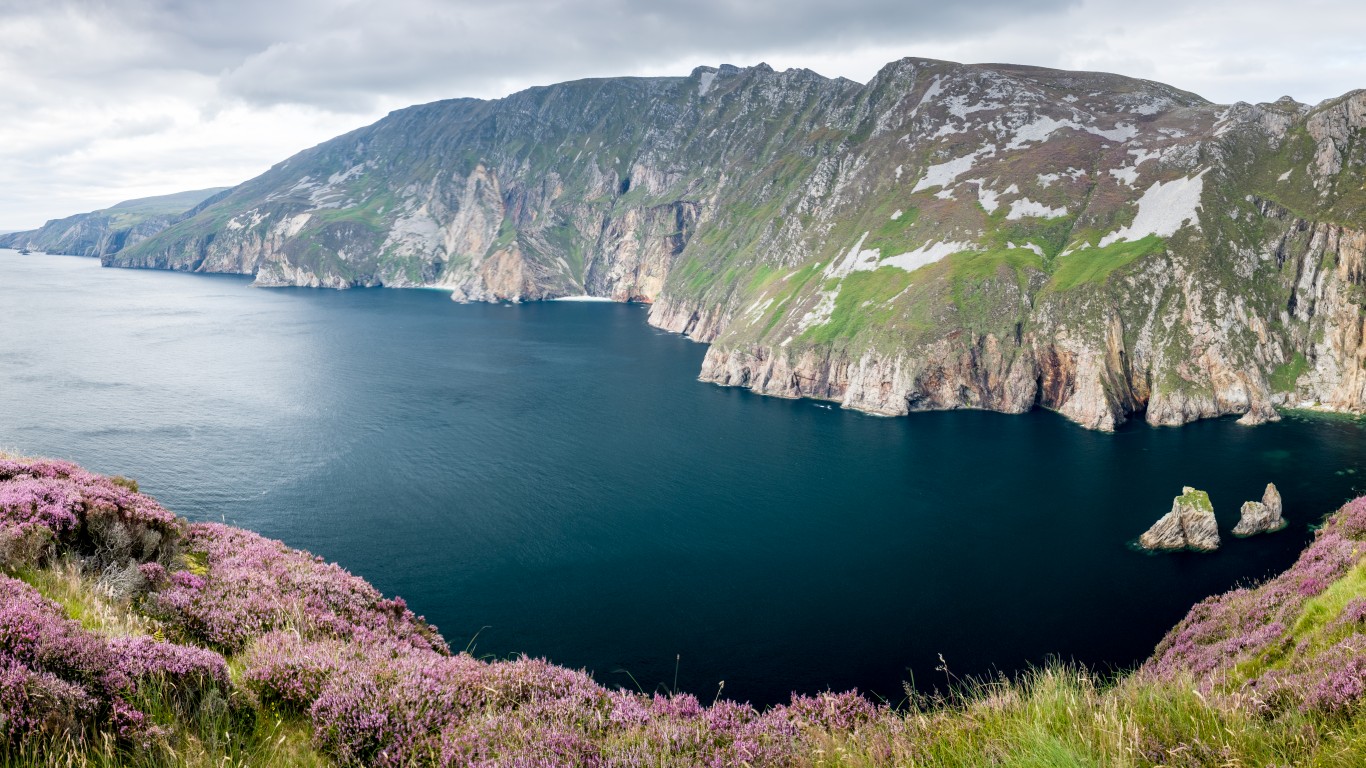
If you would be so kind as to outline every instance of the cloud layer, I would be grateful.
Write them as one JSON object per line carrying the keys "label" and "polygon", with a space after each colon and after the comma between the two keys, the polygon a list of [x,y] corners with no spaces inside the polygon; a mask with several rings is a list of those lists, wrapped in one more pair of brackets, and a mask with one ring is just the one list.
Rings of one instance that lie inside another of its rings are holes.
{"label": "cloud layer", "polygon": [[0,211],[0,229],[31,228],[52,217],[97,208],[131,197],[240,182],[301,149],[413,103],[457,96],[496,97],[527,86],[590,76],[685,74],[696,64],[767,62],[779,69],[796,65],[865,82],[885,62],[909,55],[964,61],[1004,61],[1074,69],[1097,69],[1160,80],[1219,101],[1272,100],[1286,93],[1311,103],[1366,84],[1366,10],[1350,0],[1307,0],[1290,9],[1272,0],[1217,0],[1200,4],[1160,0],[1138,7],[1118,0],[870,0],[838,4],[817,0],[695,0],[689,4],[619,0],[389,0],[384,3],[311,0],[0,0]]}

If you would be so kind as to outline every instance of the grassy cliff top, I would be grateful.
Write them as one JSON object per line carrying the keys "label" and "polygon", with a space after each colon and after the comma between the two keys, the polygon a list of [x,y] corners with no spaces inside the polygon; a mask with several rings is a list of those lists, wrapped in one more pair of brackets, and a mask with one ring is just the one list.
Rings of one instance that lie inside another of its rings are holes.
{"label": "grassy cliff top", "polygon": [[1213,514],[1213,510],[1212,503],[1207,492],[1188,487],[1183,489],[1183,494],[1175,499],[1181,504],[1191,506],[1202,512]]}

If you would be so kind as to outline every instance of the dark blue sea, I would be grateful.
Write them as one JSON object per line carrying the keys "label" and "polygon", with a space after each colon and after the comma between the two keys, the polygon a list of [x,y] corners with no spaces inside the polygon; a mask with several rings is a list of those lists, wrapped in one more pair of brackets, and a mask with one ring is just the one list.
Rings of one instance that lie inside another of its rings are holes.
{"label": "dark blue sea", "polygon": [[[1319,519],[1363,487],[1366,431],[1352,418],[1290,415],[1280,423],[1250,428],[1223,419],[1176,428],[1125,427],[1115,434],[1089,432],[1045,411],[1021,416],[963,411],[884,419],[697,382],[704,346],[648,327],[645,307],[610,304],[457,305],[439,291],[255,289],[244,278],[103,269],[93,260],[0,252],[0,450],[73,459],[95,470],[131,476],[172,510],[194,520],[227,520],[337,561],[434,621],[454,648],[493,658],[523,653],[588,670],[608,686],[680,688],[710,701],[724,680],[724,696],[767,705],[791,693],[855,688],[899,701],[906,680],[926,689],[952,676],[1011,673],[1054,657],[1119,670],[1140,661],[1195,601],[1289,566]],[[1187,484],[1208,490],[1225,531],[1269,480],[1281,488],[1290,525],[1278,534],[1227,542],[1217,554],[1145,555],[1128,547]]]}

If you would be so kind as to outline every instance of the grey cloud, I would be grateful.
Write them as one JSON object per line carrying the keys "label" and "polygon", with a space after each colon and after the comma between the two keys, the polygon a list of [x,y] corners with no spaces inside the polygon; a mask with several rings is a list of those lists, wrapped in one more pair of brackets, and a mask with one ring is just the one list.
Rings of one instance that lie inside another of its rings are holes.
{"label": "grey cloud", "polygon": [[1122,0],[692,0],[165,0],[0,0],[0,116],[0,226],[22,226],[131,196],[238,182],[298,149],[374,119],[389,109],[438,98],[500,95],[514,89],[583,77],[660,73],[683,74],[697,64],[769,62],[866,80],[882,62],[907,55],[1095,69],[1160,80],[1218,101],[1271,100],[1285,93],[1313,102],[1366,84],[1366,7],[1357,0],[1316,0],[1292,9],[1274,0],[1151,0],[1139,7]]}
{"label": "grey cloud", "polygon": [[698,63],[718,62],[725,57],[887,44],[911,45],[927,38],[1001,26],[1019,18],[1050,13],[1074,4],[1069,0],[1047,0],[1031,4],[994,0],[971,5],[930,0],[876,0],[851,6],[811,0],[735,2],[727,0],[704,0],[692,3],[633,3],[622,0],[589,0],[585,2],[429,2],[422,0],[397,0],[383,4],[349,5],[340,11],[319,14],[315,25],[302,34],[285,36],[228,71],[220,84],[224,94],[261,104],[308,103],[331,109],[372,109],[376,92],[445,90],[447,96],[489,92],[500,81],[553,81],[594,73],[616,73],[691,58]]}

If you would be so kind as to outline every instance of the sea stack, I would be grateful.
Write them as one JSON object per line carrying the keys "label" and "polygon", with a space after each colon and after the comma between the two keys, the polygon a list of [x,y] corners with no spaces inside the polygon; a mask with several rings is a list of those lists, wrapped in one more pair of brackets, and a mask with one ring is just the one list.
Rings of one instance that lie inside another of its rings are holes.
{"label": "sea stack", "polygon": [[1242,504],[1240,521],[1231,533],[1237,536],[1249,536],[1265,532],[1273,532],[1284,528],[1286,523],[1282,515],[1283,506],[1281,497],[1274,483],[1268,483],[1261,501],[1249,501]]}
{"label": "sea stack", "polygon": [[1217,550],[1221,542],[1211,502],[1207,492],[1184,486],[1182,495],[1175,498],[1170,512],[1165,515],[1140,537],[1139,542],[1142,547],[1149,550],[1178,550],[1185,549],[1204,552]]}

